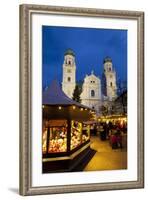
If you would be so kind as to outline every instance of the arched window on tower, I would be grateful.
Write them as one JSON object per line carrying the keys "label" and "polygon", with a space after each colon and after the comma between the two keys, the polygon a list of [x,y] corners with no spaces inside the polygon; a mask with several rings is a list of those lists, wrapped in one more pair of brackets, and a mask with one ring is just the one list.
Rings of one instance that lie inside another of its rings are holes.
{"label": "arched window on tower", "polygon": [[94,97],[95,95],[95,91],[93,90],[91,90],[91,97]]}
{"label": "arched window on tower", "polygon": [[71,77],[68,77],[68,82],[72,81],[71,80]]}
{"label": "arched window on tower", "polygon": [[113,84],[112,83],[111,81],[110,84],[111,88]]}

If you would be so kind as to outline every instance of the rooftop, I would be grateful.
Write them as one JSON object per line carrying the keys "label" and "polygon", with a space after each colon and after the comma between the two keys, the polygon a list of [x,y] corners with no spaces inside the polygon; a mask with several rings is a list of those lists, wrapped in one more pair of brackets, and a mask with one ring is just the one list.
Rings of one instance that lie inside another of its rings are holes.
{"label": "rooftop", "polygon": [[108,56],[104,59],[104,63],[108,62],[112,62],[112,59]]}
{"label": "rooftop", "polygon": [[66,105],[64,106],[69,105],[74,105],[85,108],[89,108],[73,100],[66,95],[62,90],[59,84],[56,80],[53,80],[49,87],[43,92],[43,96],[42,103],[44,105]]}
{"label": "rooftop", "polygon": [[64,54],[65,55],[70,55],[75,56],[75,54],[72,49],[69,48],[69,50],[68,48]]}

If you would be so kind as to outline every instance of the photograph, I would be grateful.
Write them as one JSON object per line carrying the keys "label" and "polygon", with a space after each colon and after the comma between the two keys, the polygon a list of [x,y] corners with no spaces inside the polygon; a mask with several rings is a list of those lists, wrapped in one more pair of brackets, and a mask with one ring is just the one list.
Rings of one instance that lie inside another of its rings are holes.
{"label": "photograph", "polygon": [[110,170],[127,170],[127,137],[128,133],[127,126],[128,122],[127,107],[127,98],[128,94],[127,81],[127,30],[113,29],[90,28],[50,26],[42,26],[42,173],[68,172]]}
{"label": "photograph", "polygon": [[144,13],[140,11],[81,8],[58,6],[42,5],[22,4],[20,7],[20,152],[20,195],[51,194],[111,190],[139,188],[144,188],[144,68]]}

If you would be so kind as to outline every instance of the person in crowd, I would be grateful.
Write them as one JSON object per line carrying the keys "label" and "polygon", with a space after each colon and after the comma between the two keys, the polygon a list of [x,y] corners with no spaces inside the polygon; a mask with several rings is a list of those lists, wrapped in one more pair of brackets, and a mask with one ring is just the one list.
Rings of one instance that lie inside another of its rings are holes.
{"label": "person in crowd", "polygon": [[106,123],[102,123],[101,125],[100,138],[102,141],[106,140]]}
{"label": "person in crowd", "polygon": [[100,125],[100,139],[103,140],[104,131],[104,127],[102,122]]}
{"label": "person in crowd", "polygon": [[93,132],[94,128],[92,124],[91,123],[90,130],[90,134],[93,135]]}
{"label": "person in crowd", "polygon": [[112,149],[117,149],[118,148],[117,141],[117,136],[115,132],[113,132],[110,138],[110,142],[111,142]]}
{"label": "person in crowd", "polygon": [[117,144],[118,148],[122,148],[122,138],[120,129],[118,127],[116,135],[117,137]]}
{"label": "person in crowd", "polygon": [[97,134],[97,125],[95,123],[94,126],[93,131],[95,137]]}

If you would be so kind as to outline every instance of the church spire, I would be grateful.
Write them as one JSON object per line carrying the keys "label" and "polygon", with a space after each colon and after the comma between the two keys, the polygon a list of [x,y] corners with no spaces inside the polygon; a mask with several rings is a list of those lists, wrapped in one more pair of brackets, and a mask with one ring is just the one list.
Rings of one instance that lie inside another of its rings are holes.
{"label": "church spire", "polygon": [[105,90],[104,92],[110,100],[113,100],[117,95],[117,91],[116,93],[117,88],[116,81],[116,73],[114,69],[113,71],[113,67],[112,60],[110,57],[106,57],[104,60],[104,74],[105,78],[104,81],[106,81],[102,84],[104,84],[104,90]]}
{"label": "church spire", "polygon": [[66,51],[64,55],[63,72],[62,91],[63,90],[66,95],[71,98],[73,97],[73,93],[76,85],[76,72],[75,57],[75,53],[70,49],[66,50]]}

